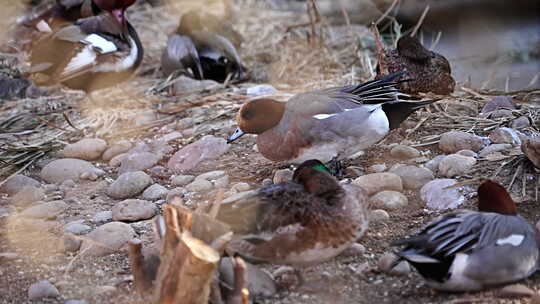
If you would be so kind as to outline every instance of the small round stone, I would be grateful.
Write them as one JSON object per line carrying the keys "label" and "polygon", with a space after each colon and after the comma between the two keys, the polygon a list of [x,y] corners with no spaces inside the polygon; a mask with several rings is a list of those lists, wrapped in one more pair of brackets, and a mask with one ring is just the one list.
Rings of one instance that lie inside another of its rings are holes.
{"label": "small round stone", "polygon": [[180,175],[176,176],[173,176],[171,179],[171,184],[174,186],[184,186],[190,183],[195,180],[195,176],[191,175]]}
{"label": "small round stone", "polygon": [[186,186],[186,189],[191,191],[194,192],[198,192],[207,191],[213,189],[213,185],[210,181],[203,179],[196,179],[196,180]]}
{"label": "small round stone", "polygon": [[395,191],[382,191],[372,196],[369,200],[372,206],[376,208],[381,208],[387,210],[394,210],[403,208],[408,205],[408,200],[406,196],[399,192]]}
{"label": "small round stone", "polygon": [[288,181],[292,180],[293,175],[293,171],[289,169],[279,169],[281,170],[277,170],[274,175],[273,182],[275,184],[282,182]]}
{"label": "small round stone", "polygon": [[375,210],[371,211],[370,216],[370,221],[375,222],[383,222],[389,220],[390,218],[389,214],[384,210],[380,209]]}
{"label": "small round stone", "polygon": [[419,153],[421,152],[416,149],[412,147],[405,145],[396,145],[391,149],[390,154],[393,158],[401,160],[406,160],[418,157],[422,154]]}
{"label": "small round stone", "polygon": [[54,297],[58,297],[60,294],[57,288],[53,285],[47,280],[43,280],[36,283],[32,284],[28,290],[28,297],[32,300],[38,300],[44,298]]}

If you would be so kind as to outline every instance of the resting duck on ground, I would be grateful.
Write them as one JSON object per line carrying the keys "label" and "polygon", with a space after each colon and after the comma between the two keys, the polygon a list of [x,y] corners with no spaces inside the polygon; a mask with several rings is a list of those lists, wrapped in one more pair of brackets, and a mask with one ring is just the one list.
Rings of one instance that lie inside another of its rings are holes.
{"label": "resting duck on ground", "polygon": [[504,187],[490,180],[485,180],[478,189],[478,211],[462,210],[443,215],[428,224],[417,234],[395,242],[393,246],[405,246],[398,254],[401,260],[407,260],[424,278],[428,285],[436,289],[450,291],[476,291],[492,286],[514,282],[528,277],[538,269],[539,261],[539,231],[532,227],[527,221],[517,214],[516,205]]}
{"label": "resting duck on ground", "polygon": [[356,85],[329,88],[295,95],[285,103],[266,98],[255,99],[243,105],[237,115],[238,128],[228,139],[229,144],[245,134],[257,134],[257,143],[258,151],[269,160],[300,163],[308,159],[318,159],[324,162],[348,157],[375,144],[385,137],[391,130],[397,128],[412,112],[435,101],[409,102],[399,99],[407,96],[400,93],[397,87],[400,82],[396,80],[404,73],[395,73],[379,79]]}
{"label": "resting duck on ground", "polygon": [[143,48],[136,31],[126,18],[125,13],[126,9],[133,4],[136,0],[92,0],[103,12],[96,16],[80,19],[73,25],[63,27],[41,39],[33,44],[30,56],[34,78],[38,84],[47,85],[60,83],[72,89],[83,90],[87,92],[113,86],[128,79],[135,71],[142,61],[143,55]]}
{"label": "resting duck on ground", "polygon": [[210,79],[222,82],[229,77],[234,80],[243,80],[246,76],[246,70],[237,51],[242,42],[242,37],[233,29],[231,24],[223,20],[218,20],[217,16],[196,11],[190,11],[182,16],[180,23],[175,33],[169,38],[167,46],[162,55],[162,72],[167,76],[176,71],[180,71],[184,72],[191,71],[191,76],[197,79]]}
{"label": "resting duck on ground", "polygon": [[239,237],[230,243],[230,249],[253,262],[266,262],[280,264],[288,264],[298,267],[314,265],[332,259],[363,236],[368,227],[367,204],[367,197],[364,190],[351,184],[342,185],[330,174],[328,169],[319,160],[308,160],[298,166],[293,175],[293,180],[272,185],[250,192],[238,199],[222,203],[217,219],[229,224]]}

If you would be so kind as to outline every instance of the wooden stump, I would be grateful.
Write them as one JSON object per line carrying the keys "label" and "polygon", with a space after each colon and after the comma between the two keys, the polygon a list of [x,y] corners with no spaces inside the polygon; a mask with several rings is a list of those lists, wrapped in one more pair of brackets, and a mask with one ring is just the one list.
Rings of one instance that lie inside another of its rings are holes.
{"label": "wooden stump", "polygon": [[177,206],[168,205],[164,209],[166,229],[161,256],[161,262],[156,280],[156,287],[154,295],[154,303],[165,304],[183,303],[188,304],[207,304],[209,299],[210,287],[217,266],[220,259],[219,253],[207,244],[191,235],[192,215],[187,209]]}

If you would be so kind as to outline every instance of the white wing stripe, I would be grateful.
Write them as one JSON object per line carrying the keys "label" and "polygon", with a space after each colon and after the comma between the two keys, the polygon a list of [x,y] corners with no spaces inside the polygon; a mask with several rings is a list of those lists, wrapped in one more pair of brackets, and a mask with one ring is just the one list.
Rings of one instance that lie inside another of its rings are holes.
{"label": "white wing stripe", "polygon": [[84,39],[80,41],[85,44],[90,45],[95,48],[99,50],[101,54],[104,54],[114,52],[118,50],[118,49],[114,43],[106,39],[99,35],[95,34],[91,34]]}
{"label": "white wing stripe", "polygon": [[74,57],[73,57],[66,67],[62,72],[62,75],[70,74],[83,68],[90,65],[94,64],[97,56],[95,52],[91,46],[86,46]]}
{"label": "white wing stripe", "polygon": [[523,235],[513,234],[503,239],[499,239],[496,241],[496,245],[502,245],[509,244],[515,247],[520,245],[524,239],[524,237]]}

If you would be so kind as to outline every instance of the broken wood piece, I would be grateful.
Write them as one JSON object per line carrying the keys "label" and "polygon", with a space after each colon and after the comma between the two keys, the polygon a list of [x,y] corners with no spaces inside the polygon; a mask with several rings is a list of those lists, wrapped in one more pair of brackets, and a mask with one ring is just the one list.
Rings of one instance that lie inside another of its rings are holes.
{"label": "broken wood piece", "polygon": [[209,245],[213,243],[216,239],[225,234],[230,232],[231,230],[230,226],[225,223],[215,219],[206,214],[196,213],[192,213],[193,222],[191,231],[193,236],[203,241]]}
{"label": "broken wood piece", "polygon": [[249,292],[246,285],[247,279],[246,265],[241,257],[236,257],[233,259],[234,263],[234,287],[232,292],[227,299],[227,304],[248,304],[249,300]]}
{"label": "broken wood piece", "polygon": [[167,205],[164,210],[165,234],[161,255],[161,263],[158,271],[154,296],[154,303],[165,304],[181,303],[190,304],[208,304],[211,283],[220,258],[219,253],[202,241],[193,236],[190,231],[193,224],[193,214],[183,207],[175,205]]}
{"label": "broken wood piece", "polygon": [[144,257],[142,254],[142,243],[139,239],[135,239],[128,242],[128,252],[135,288],[140,295],[142,296],[146,295],[153,285],[152,278],[146,275],[144,264]]}

